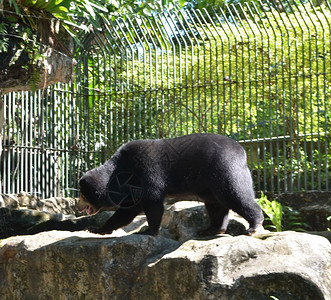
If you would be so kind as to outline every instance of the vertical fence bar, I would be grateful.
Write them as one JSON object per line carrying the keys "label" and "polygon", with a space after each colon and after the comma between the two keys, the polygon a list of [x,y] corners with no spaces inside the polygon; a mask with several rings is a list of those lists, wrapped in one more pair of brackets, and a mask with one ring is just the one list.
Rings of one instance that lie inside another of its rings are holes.
{"label": "vertical fence bar", "polygon": [[[306,79],[305,81],[306,76],[305,71],[306,67],[305,58],[305,50],[306,36],[308,32],[308,39],[310,35],[309,27],[305,20],[305,19],[297,5],[296,6],[297,11],[300,15],[300,21],[303,21],[304,25],[300,22],[300,27],[302,34],[301,42],[302,46],[301,48],[302,62],[302,80],[303,86],[302,103],[303,117],[304,115],[303,122],[303,145],[304,151],[303,155],[300,156],[300,162],[304,164],[303,185],[303,189],[307,189],[308,185],[308,181],[307,180],[308,176],[307,169],[307,150],[306,127]],[[304,29],[307,28],[307,30]]]}
{"label": "vertical fence bar", "polygon": [[[330,137],[331,133],[330,133],[329,129],[331,125],[331,119],[330,115],[327,115],[325,127],[325,135],[326,161],[326,167],[325,165],[327,175],[326,178],[327,182],[326,189],[327,190],[329,191],[331,187],[331,173],[329,169],[331,165],[330,161],[331,159],[331,155],[329,156],[330,147],[331,143]],[[325,111],[326,113],[331,111],[331,107],[330,103],[326,100],[329,99],[330,93],[330,91],[328,91],[328,97],[325,98]],[[331,39],[329,39],[329,56],[328,54],[329,60],[329,65],[327,69],[331,71]],[[331,30],[330,21],[329,23],[330,18],[326,18],[328,23],[329,29],[329,37],[331,34]],[[331,3],[327,1],[328,8],[329,12],[331,11]],[[329,14],[330,17],[330,13]]]}
{"label": "vertical fence bar", "polygon": [[[308,34],[309,46],[309,53],[308,51],[309,57],[309,75],[308,73],[309,79],[309,114],[310,112],[309,118],[307,124],[308,131],[310,136],[310,141],[308,144],[310,148],[310,155],[308,156],[306,151],[307,163],[308,164],[310,164],[310,168],[314,168],[314,164],[313,161],[309,161],[310,158],[313,157],[313,151],[314,147],[313,142],[313,114],[312,116],[313,108],[313,55],[312,57],[313,51],[313,36],[314,34],[312,30],[312,26],[314,29],[315,25],[316,24],[312,24],[312,21],[309,13],[303,4],[302,6],[304,10],[304,11],[309,18],[309,24],[307,27],[309,35]],[[309,177],[310,177],[310,182],[309,186],[307,181],[307,184],[311,189],[314,185],[314,172],[311,172]],[[310,126],[310,131],[309,129]],[[308,177],[307,180],[309,179]]]}
{"label": "vertical fence bar", "polygon": [[[330,176],[329,171],[329,157],[328,152],[330,148],[328,144],[328,140],[330,135],[331,121],[331,117],[327,115],[331,110],[331,104],[329,100],[328,102],[329,97],[328,93],[331,94],[328,90],[329,86],[329,81],[327,80],[327,76],[330,72],[331,68],[331,39],[327,37],[331,35],[331,26],[330,19],[327,15],[326,10],[321,6],[322,13],[325,20],[324,25],[326,22],[328,29],[328,34],[327,34],[325,40],[323,35],[323,75],[324,91],[323,89],[324,95],[324,131],[325,137],[324,142],[325,162],[324,160],[325,166],[324,165],[325,173],[325,189],[329,191],[329,184],[331,184],[329,176]],[[328,0],[326,4],[331,11],[331,5]],[[329,42],[329,56],[326,49]],[[329,57],[330,64],[328,67],[326,62]]]}
{"label": "vertical fence bar", "polygon": [[[293,145],[292,141],[294,140],[293,134],[292,113],[292,93],[290,92],[286,92],[285,85],[287,81],[289,86],[289,91],[293,90],[292,89],[292,84],[291,75],[292,69],[291,58],[292,60],[291,51],[290,36],[289,32],[289,28],[283,17],[283,13],[278,12],[281,21],[286,34],[284,52],[284,61],[287,61],[287,64],[283,63],[283,75],[282,73],[283,81],[283,92],[284,90],[283,108],[284,136],[289,135],[290,142],[288,146],[285,137],[283,142],[284,156],[284,162],[286,163],[284,176],[285,182],[285,192],[289,191],[289,192],[293,191]],[[288,103],[285,103],[285,99],[288,94]],[[287,170],[287,164],[289,165],[289,170]],[[288,17],[286,10],[285,9],[285,14]],[[286,72],[289,74],[286,77]],[[288,157],[289,159],[288,163],[287,163]],[[286,71],[285,67],[288,69]]]}
{"label": "vertical fence bar", "polygon": [[323,72],[324,71],[320,72],[320,65],[319,60],[321,55],[324,56],[324,50],[321,54],[318,47],[320,41],[318,38],[322,35],[322,43],[325,48],[325,29],[321,20],[311,0],[309,0],[310,5],[311,5],[314,12],[314,16],[317,20],[317,23],[321,24],[321,30],[317,30],[315,26],[316,32],[315,52],[316,66],[316,80],[317,90],[316,94],[317,102],[316,104],[317,108],[317,149],[318,153],[317,176],[317,180],[318,190],[321,191],[321,180],[322,176],[321,165],[322,160],[321,155],[321,126],[321,109],[322,105],[320,103],[322,96],[319,89],[320,83],[320,79],[319,81],[320,76],[323,76]]}

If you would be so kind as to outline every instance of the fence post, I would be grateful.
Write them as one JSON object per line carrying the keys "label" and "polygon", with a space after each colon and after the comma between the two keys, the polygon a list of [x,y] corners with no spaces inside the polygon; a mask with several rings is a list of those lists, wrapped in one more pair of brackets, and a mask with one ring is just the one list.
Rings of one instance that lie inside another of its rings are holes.
{"label": "fence post", "polygon": [[[2,141],[3,143],[2,129],[4,122],[4,104],[2,99],[0,99],[0,160],[1,162],[2,154]],[[2,176],[0,176],[0,191],[2,194]]]}

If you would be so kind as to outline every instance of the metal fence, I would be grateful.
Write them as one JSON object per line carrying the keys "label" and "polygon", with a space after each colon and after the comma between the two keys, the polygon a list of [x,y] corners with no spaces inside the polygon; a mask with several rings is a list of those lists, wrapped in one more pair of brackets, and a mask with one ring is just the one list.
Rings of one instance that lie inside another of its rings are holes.
{"label": "metal fence", "polygon": [[55,85],[44,92],[7,94],[3,99],[6,109],[4,152],[1,161],[1,193],[16,193],[23,190],[44,198],[57,195],[77,195],[77,180],[85,171],[102,163],[124,142],[135,139],[172,137],[197,132],[218,132],[239,141],[247,150],[249,163],[257,190],[275,192],[289,192],[319,190],[330,190],[331,181],[331,142],[330,138],[331,120],[331,44],[330,33],[331,7],[329,1],[318,4],[281,1],[276,7],[270,2],[237,4],[214,10],[185,10],[154,15],[150,17],[119,17],[105,22],[103,31],[86,36],[84,49],[78,53],[75,82],[68,85]]}

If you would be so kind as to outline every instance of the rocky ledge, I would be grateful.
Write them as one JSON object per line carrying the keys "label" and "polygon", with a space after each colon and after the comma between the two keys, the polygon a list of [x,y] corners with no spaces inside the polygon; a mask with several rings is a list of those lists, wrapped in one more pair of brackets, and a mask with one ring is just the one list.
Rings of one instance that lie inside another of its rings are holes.
{"label": "rocky ledge", "polygon": [[[139,216],[130,226],[116,231],[110,235],[99,236],[79,229],[101,223],[111,212],[100,214],[97,219],[80,218],[63,220],[52,218],[31,227],[34,232],[45,231],[39,233],[21,236],[14,236],[0,240],[0,299],[8,300],[17,299],[172,299],[272,299],[331,299],[331,245],[327,238],[307,233],[287,232],[258,234],[253,237],[240,235],[246,225],[237,216],[231,215],[229,231],[232,235],[226,234],[203,239],[195,237],[197,231],[207,224],[202,203],[189,201],[176,203],[168,207],[164,216],[160,234],[156,237],[146,236],[132,233],[145,225],[145,216]],[[325,237],[330,238],[330,232],[324,232]],[[28,215],[27,220],[35,220],[33,216]],[[66,231],[65,228],[78,231]],[[16,223],[5,223],[11,226]]]}
{"label": "rocky ledge", "polygon": [[0,299],[170,299],[271,299],[330,299],[331,275],[330,263],[331,245],[326,238],[303,233],[289,232],[262,234],[254,237],[240,236],[234,237],[227,235],[219,236],[208,239],[192,239],[182,243],[161,236],[155,237],[134,234],[117,237],[111,235],[100,236],[86,232],[49,231],[33,235],[12,237],[0,241]]}

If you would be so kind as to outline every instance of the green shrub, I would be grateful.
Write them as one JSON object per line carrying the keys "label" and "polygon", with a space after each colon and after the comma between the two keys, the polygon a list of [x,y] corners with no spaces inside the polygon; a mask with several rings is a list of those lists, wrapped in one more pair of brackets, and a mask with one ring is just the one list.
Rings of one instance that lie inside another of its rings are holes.
{"label": "green shrub", "polygon": [[[286,230],[301,231],[306,231],[309,227],[302,219],[299,212],[288,206],[284,206],[280,203],[275,200],[271,201],[268,200],[267,196],[262,193],[260,199],[258,199],[258,203],[262,209],[266,216],[266,224],[264,224],[265,228],[270,229],[278,232]],[[272,224],[268,224],[269,221]]]}

